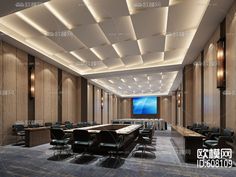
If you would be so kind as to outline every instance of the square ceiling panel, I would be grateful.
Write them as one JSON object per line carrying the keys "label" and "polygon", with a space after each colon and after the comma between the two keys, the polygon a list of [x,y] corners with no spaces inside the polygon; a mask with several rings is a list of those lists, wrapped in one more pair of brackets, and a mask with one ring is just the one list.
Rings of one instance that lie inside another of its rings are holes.
{"label": "square ceiling panel", "polygon": [[84,43],[87,47],[91,48],[92,47],[100,46],[108,44],[109,42],[106,38],[103,32],[99,26],[98,24],[92,24],[88,25],[84,25],[77,28],[72,29],[72,32],[77,36],[80,41]]}
{"label": "square ceiling panel", "polygon": [[91,49],[98,57],[99,55],[99,58],[103,60],[105,59],[118,58],[119,56],[115,50],[111,45],[107,45],[103,46],[97,47]]}
{"label": "square ceiling panel", "polygon": [[19,33],[25,38],[29,38],[33,37],[42,36],[42,34],[37,30],[23,20],[21,18],[14,14],[14,15],[7,16],[1,19],[0,21],[1,21],[3,25],[8,26],[8,27],[13,29],[15,31]]}
{"label": "square ceiling panel", "polygon": [[121,41],[131,40],[135,40],[136,39],[135,34],[130,16],[125,16],[118,18],[114,18],[107,20],[103,21],[100,23],[99,24],[104,32],[109,41],[113,44]]}
{"label": "square ceiling panel", "polygon": [[103,60],[103,62],[107,67],[111,69],[112,68],[117,68],[123,66],[124,66],[124,64],[120,58],[115,58],[113,59],[109,59]]}
{"label": "square ceiling panel", "polygon": [[143,54],[155,52],[164,52],[165,48],[165,36],[161,35],[157,35],[155,36],[150,37],[146,38],[145,38],[138,40],[138,41],[142,55]]}
{"label": "square ceiling panel", "polygon": [[125,16],[129,15],[128,6],[127,8],[126,0],[84,0],[84,2],[87,6],[90,11],[98,23],[106,19],[116,18],[117,17]]}
{"label": "square ceiling panel", "polygon": [[158,35],[165,34],[167,25],[168,8],[166,7],[162,7],[160,8],[156,8],[141,12],[142,13],[135,14],[131,16],[136,34],[137,39],[139,39],[147,37],[154,35]]}
{"label": "square ceiling panel", "polygon": [[165,51],[173,50],[181,48],[185,48],[185,49],[189,47],[192,41],[195,34],[196,30],[189,30],[191,31],[186,31],[171,33],[166,36]]}
{"label": "square ceiling panel", "polygon": [[131,40],[133,41],[125,41],[118,43],[112,45],[120,57],[123,57],[135,55],[139,55],[140,53],[139,47],[137,41],[135,40]]}
{"label": "square ceiling panel", "polygon": [[209,0],[184,0],[184,1],[180,3],[176,3],[176,4],[169,7],[168,23],[167,28],[167,32],[179,32],[193,29],[197,29],[205,12],[209,2]]}
{"label": "square ceiling panel", "polygon": [[49,39],[45,37],[39,37],[35,38],[32,38],[26,39],[26,42],[32,46],[33,46],[37,49],[41,51],[45,51],[46,53],[50,55],[54,55],[56,53],[65,52],[65,50],[59,46]]}
{"label": "square ceiling panel", "polygon": [[96,22],[92,15],[84,3],[83,0],[56,0],[54,1],[50,1],[46,3],[45,4],[45,5],[48,9],[52,13],[69,29],[71,29],[77,27],[81,25],[91,24],[96,23]]}
{"label": "square ceiling panel", "polygon": [[66,26],[64,25],[42,4],[42,5],[37,6],[30,8],[27,9],[22,12],[16,13],[16,14],[28,23],[37,29],[42,33],[45,35],[47,35],[47,33],[58,32],[64,31],[67,30]]}
{"label": "square ceiling panel", "polygon": [[154,53],[150,53],[142,55],[142,57],[144,64],[149,64],[159,62],[164,60],[164,52],[156,52]]}
{"label": "square ceiling panel", "polygon": [[165,62],[167,60],[183,60],[185,55],[187,51],[187,49],[175,49],[177,50],[166,51],[164,54],[164,58]]}
{"label": "square ceiling panel", "polygon": [[169,5],[169,0],[127,0],[127,3],[130,13],[133,14],[141,12],[145,10],[148,10],[154,8],[164,7],[168,7]]}
{"label": "square ceiling panel", "polygon": [[65,31],[63,32],[57,34],[59,35],[56,35],[56,34],[49,37],[51,40],[63,48],[67,51],[72,51],[85,48],[84,44],[70,31]]}
{"label": "square ceiling panel", "polygon": [[123,63],[128,66],[131,66],[143,64],[143,63],[142,59],[140,55],[135,55],[137,56],[131,56],[123,58],[122,59]]}
{"label": "square ceiling panel", "polygon": [[80,49],[82,50],[77,50],[72,52],[74,53],[80,57],[80,59],[81,57],[83,61],[91,61],[89,62],[93,61],[95,62],[97,61],[101,61],[91,50],[87,49]]}

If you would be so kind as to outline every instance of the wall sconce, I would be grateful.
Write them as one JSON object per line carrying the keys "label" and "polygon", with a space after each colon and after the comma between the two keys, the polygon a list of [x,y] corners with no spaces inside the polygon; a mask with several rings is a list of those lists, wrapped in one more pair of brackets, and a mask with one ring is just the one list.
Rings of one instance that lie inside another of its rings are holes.
{"label": "wall sconce", "polygon": [[101,109],[103,109],[104,104],[103,95],[101,98]]}
{"label": "wall sconce", "polygon": [[181,107],[181,92],[177,92],[177,107]]}
{"label": "wall sconce", "polygon": [[30,98],[34,98],[35,96],[35,75],[34,68],[33,67],[29,69],[29,74],[30,78],[29,79],[29,85],[30,91],[29,89],[30,94]]}
{"label": "wall sconce", "polygon": [[217,42],[217,88],[222,89],[226,88],[225,87],[225,57],[226,59],[225,54],[225,40],[222,39]]}

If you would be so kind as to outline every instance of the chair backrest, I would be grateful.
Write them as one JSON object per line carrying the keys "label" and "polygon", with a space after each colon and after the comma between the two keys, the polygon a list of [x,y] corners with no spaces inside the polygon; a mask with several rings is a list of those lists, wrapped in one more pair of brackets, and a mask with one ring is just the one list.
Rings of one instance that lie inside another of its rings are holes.
{"label": "chair backrest", "polygon": [[129,121],[124,121],[123,125],[124,124],[131,124],[131,122]]}
{"label": "chair backrest", "polygon": [[45,125],[47,127],[51,127],[52,125],[52,123],[50,122],[45,122],[44,126]]}
{"label": "chair backrest", "polygon": [[227,128],[223,130],[223,136],[227,136],[232,137],[234,135],[234,131],[230,129]]}
{"label": "chair backrest", "polygon": [[99,135],[100,135],[100,141],[103,143],[110,143],[114,144],[118,143],[119,139],[118,141],[119,137],[117,133],[116,132],[116,131],[103,130],[104,131],[101,131]]}
{"label": "chair backrest", "polygon": [[24,131],[24,125],[20,124],[16,124],[12,126],[15,132]]}
{"label": "chair backrest", "polygon": [[74,130],[73,133],[73,140],[76,141],[87,141],[91,140],[91,137],[87,130]]}
{"label": "chair backrest", "polygon": [[112,121],[112,124],[119,124],[119,121]]}
{"label": "chair backrest", "polygon": [[217,133],[221,130],[220,129],[216,127],[212,127],[211,130],[212,133]]}
{"label": "chair backrest", "polygon": [[68,129],[72,129],[73,128],[73,124],[71,123],[67,123],[66,125],[65,123],[65,128]]}
{"label": "chair backrest", "polygon": [[64,139],[65,135],[64,131],[62,130],[64,129],[56,128],[51,128],[50,131],[51,135],[51,139],[55,139],[60,140]]}

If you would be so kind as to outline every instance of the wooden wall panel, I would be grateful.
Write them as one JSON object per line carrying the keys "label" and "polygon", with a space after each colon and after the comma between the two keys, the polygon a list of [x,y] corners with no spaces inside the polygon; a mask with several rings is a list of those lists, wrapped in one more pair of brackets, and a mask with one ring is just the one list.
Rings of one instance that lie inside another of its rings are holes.
{"label": "wooden wall panel", "polygon": [[57,122],[58,120],[58,69],[56,67],[52,66],[51,67],[51,105],[52,103],[51,108],[51,122]]}
{"label": "wooden wall panel", "polygon": [[201,73],[202,72],[201,65],[201,57],[197,57],[199,58],[195,61],[195,63],[193,67],[193,123],[201,123],[201,114],[202,110],[201,108],[202,98],[201,93],[202,95],[201,86],[202,88]]}
{"label": "wooden wall panel", "polygon": [[17,87],[16,93],[17,99],[16,97],[17,104],[17,108],[16,113],[17,117],[17,121],[27,121],[28,119],[28,54],[18,49],[17,50],[16,56],[17,62],[17,76],[16,74],[17,80]]}
{"label": "wooden wall panel", "polygon": [[219,38],[219,30],[217,30],[210,41],[210,42],[206,47],[204,57],[205,55],[204,66],[204,122],[210,126],[212,127],[215,126],[219,127],[220,125],[220,93],[218,88],[217,90],[216,77],[216,49],[216,43]]}
{"label": "wooden wall panel", "polygon": [[44,62],[37,58],[35,60],[35,120],[38,121],[43,121],[44,119]]}
{"label": "wooden wall panel", "polygon": [[43,122],[51,122],[51,104],[52,106],[51,99],[51,76],[50,65],[46,63],[44,63],[43,78],[44,78],[43,81]]}
{"label": "wooden wall panel", "polygon": [[111,122],[114,118],[114,96],[111,94],[108,95],[109,103],[109,123],[111,123]]}
{"label": "wooden wall panel", "polygon": [[160,97],[160,118],[164,119],[166,122],[171,123],[171,105],[172,97],[168,96],[164,97]]}
{"label": "wooden wall panel", "polygon": [[88,122],[93,122],[93,105],[94,107],[93,102],[93,85],[89,83],[88,82],[87,90],[88,88],[87,95],[88,93],[87,97],[88,101],[87,99],[88,106],[87,107]]}
{"label": "wooden wall panel", "polygon": [[17,68],[16,57],[16,48],[13,47],[5,43],[3,45],[3,66],[4,64],[3,71],[3,90],[7,93],[5,94],[4,92],[3,101],[3,140],[4,144],[14,143],[16,139],[15,136],[12,136],[12,126],[16,121],[16,82],[16,72]]}
{"label": "wooden wall panel", "polygon": [[101,89],[100,89],[96,87],[95,86],[94,101],[94,118],[96,123],[101,124],[102,120],[101,119]]}
{"label": "wooden wall panel", "polygon": [[2,41],[0,41],[0,147],[3,143],[2,140],[3,136],[2,138],[3,134],[3,63],[2,48]]}
{"label": "wooden wall panel", "polygon": [[121,98],[120,106],[121,116],[120,118],[122,119],[123,118],[131,118],[131,99],[129,98]]}
{"label": "wooden wall panel", "polygon": [[176,103],[176,99],[175,92],[171,97],[172,101],[171,99],[171,123],[172,125],[176,125],[176,107],[177,109],[176,105],[177,107]]}
{"label": "wooden wall panel", "polygon": [[102,123],[105,124],[109,123],[108,116],[108,93],[107,93],[103,91],[103,111],[102,109],[103,113],[103,118],[102,116],[103,120]]}
{"label": "wooden wall panel", "polygon": [[62,72],[62,122],[68,121],[76,123],[78,122],[77,113],[77,92],[77,81],[76,77],[72,75],[65,72]]}
{"label": "wooden wall panel", "polygon": [[[236,74],[236,58],[235,60],[236,54],[236,39],[234,35],[236,30],[236,15],[235,17],[236,9],[236,3],[233,4],[232,8],[226,18],[226,30],[227,34],[226,39],[226,67],[226,86],[227,90],[226,99],[226,127],[229,128],[233,129],[236,134],[236,117],[235,119],[236,111],[236,80],[235,82]],[[234,136],[234,158],[233,156],[234,162],[236,159],[236,136]]]}

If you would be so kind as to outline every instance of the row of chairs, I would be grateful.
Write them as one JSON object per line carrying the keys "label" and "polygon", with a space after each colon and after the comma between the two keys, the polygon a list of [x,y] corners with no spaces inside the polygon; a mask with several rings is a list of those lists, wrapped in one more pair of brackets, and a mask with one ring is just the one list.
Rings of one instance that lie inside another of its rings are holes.
{"label": "row of chairs", "polygon": [[208,128],[210,127],[203,123],[198,124],[196,123],[191,126],[186,127],[192,130],[205,136],[204,145],[202,145],[206,148],[233,148],[228,144],[233,143],[234,139],[234,131],[230,129],[226,128],[221,132],[220,133],[220,128],[216,127]]}
{"label": "row of chairs", "polygon": [[63,149],[64,150],[68,149],[70,143],[72,145],[72,149],[73,153],[90,153],[93,147],[94,149],[98,147],[100,151],[101,150],[108,151],[110,155],[114,152],[118,153],[122,148],[124,144],[124,141],[123,136],[118,135],[115,131],[105,131],[107,130],[102,131],[97,135],[94,136],[90,134],[87,130],[75,130],[73,131],[73,135],[70,139],[64,132],[63,129],[58,129],[52,128],[51,131],[51,137],[52,139],[50,144],[54,146],[54,149],[58,151],[59,149],[59,154],[61,154]]}

